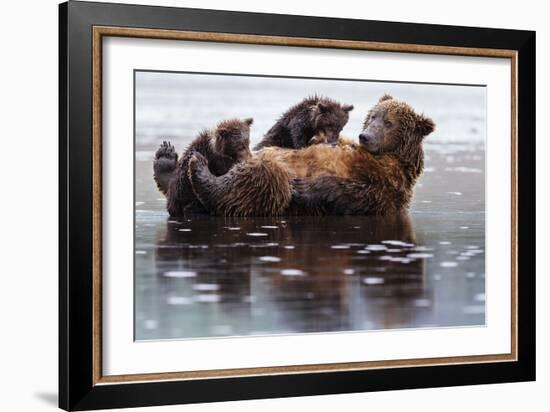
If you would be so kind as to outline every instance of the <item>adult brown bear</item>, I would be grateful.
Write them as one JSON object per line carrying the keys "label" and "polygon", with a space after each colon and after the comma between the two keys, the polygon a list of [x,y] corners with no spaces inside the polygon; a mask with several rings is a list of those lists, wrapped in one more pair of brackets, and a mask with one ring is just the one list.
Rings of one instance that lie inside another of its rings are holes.
{"label": "adult brown bear", "polygon": [[215,176],[208,170],[208,160],[196,152],[189,161],[189,177],[194,191],[198,198],[211,213],[236,216],[252,216],[290,214],[380,214],[395,213],[408,207],[412,196],[414,186],[423,169],[424,157],[422,146],[423,139],[434,130],[435,124],[431,119],[415,112],[408,104],[384,94],[366,116],[358,145],[342,139],[337,146],[317,145],[298,150],[270,147],[258,151],[249,160],[235,164],[225,175]]}

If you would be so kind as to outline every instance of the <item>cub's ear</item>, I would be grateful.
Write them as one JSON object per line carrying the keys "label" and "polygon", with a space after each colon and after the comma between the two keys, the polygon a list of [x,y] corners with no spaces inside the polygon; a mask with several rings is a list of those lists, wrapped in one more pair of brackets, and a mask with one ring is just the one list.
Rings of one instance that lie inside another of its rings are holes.
{"label": "cub's ear", "polygon": [[316,106],[317,106],[318,110],[322,113],[324,113],[328,111],[329,110],[329,106],[326,104],[322,102],[318,102]]}
{"label": "cub's ear", "polygon": [[314,118],[321,114],[325,113],[329,110],[329,106],[326,104],[322,102],[317,102],[319,103],[310,106],[310,115]]}
{"label": "cub's ear", "polygon": [[254,118],[246,118],[243,120],[243,124],[244,123],[249,126],[252,125],[254,120],[252,119]]}
{"label": "cub's ear", "polygon": [[435,125],[434,121],[430,118],[426,117],[423,115],[417,115],[417,116],[415,124],[415,129],[422,137],[426,136],[433,132],[435,129]]}
{"label": "cub's ear", "polygon": [[345,104],[342,106],[342,110],[346,112],[349,112],[353,110],[354,106],[353,105],[349,105]]}
{"label": "cub's ear", "polygon": [[378,103],[381,103],[387,100],[392,100],[393,98],[392,96],[388,94],[385,94],[379,98]]}

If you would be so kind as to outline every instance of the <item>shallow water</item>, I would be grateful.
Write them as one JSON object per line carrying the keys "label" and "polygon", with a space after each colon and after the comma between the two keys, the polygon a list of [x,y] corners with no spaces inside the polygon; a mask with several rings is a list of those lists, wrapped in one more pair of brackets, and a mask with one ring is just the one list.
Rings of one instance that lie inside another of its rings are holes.
{"label": "shallow water", "polygon": [[[178,100],[172,95],[185,90],[196,94],[208,87],[208,83],[192,84],[150,78],[137,90],[136,125],[135,337],[139,340],[362,330],[480,325],[485,323],[485,268],[484,135],[485,119],[478,106],[480,98],[475,99],[465,90],[454,88],[446,94],[433,86],[428,90],[397,85],[388,86],[394,94],[400,93],[417,102],[438,123],[438,131],[426,140],[426,169],[416,188],[409,215],[386,217],[353,216],[252,218],[229,218],[206,216],[191,216],[178,220],[167,217],[163,196],[157,192],[152,179],[152,157],[158,143],[170,135],[179,136],[174,141],[179,152],[196,131],[198,123],[213,124],[225,117],[218,101],[209,112],[198,111],[191,126],[169,113],[188,110],[186,99]],[[386,87],[374,83],[369,102]],[[357,120],[350,119],[350,130],[358,129]],[[269,111],[285,109],[280,101],[275,110],[271,101]],[[442,100],[453,101],[452,105],[437,104]],[[339,86],[338,90],[345,96],[346,89]],[[242,93],[259,94],[254,89]],[[357,106],[350,93],[348,99]],[[263,118],[258,123],[271,121]]]}

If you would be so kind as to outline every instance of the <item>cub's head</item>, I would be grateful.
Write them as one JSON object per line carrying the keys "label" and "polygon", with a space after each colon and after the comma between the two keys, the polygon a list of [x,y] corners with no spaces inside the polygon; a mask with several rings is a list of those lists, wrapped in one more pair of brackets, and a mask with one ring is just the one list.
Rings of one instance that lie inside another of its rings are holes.
{"label": "cub's head", "polygon": [[309,140],[308,144],[328,143],[331,144],[336,143],[341,132],[349,119],[349,112],[353,109],[353,105],[342,105],[335,101],[325,98],[320,98],[316,104],[311,105],[309,109],[311,128],[313,131],[313,137]]}
{"label": "cub's head", "polygon": [[408,104],[394,99],[386,94],[380,98],[378,102],[368,113],[363,124],[363,129],[359,136],[360,143],[366,150],[373,154],[394,153],[406,160],[415,161],[415,157],[421,152],[423,138],[435,130],[435,125],[433,120],[421,114],[417,114]]}
{"label": "cub's head", "polygon": [[249,146],[250,140],[250,127],[253,122],[253,118],[247,118],[242,120],[238,119],[225,120],[219,123],[216,128],[215,132],[214,147],[217,153],[223,154],[231,158],[236,161],[240,161],[248,159],[251,155]]}

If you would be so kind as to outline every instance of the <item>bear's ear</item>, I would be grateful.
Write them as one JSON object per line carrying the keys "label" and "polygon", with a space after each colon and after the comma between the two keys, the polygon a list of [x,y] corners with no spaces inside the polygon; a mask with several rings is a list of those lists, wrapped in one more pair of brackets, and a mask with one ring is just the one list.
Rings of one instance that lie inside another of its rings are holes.
{"label": "bear's ear", "polygon": [[417,117],[415,123],[415,128],[416,132],[423,136],[423,137],[428,135],[434,131],[435,129],[435,124],[432,119],[427,117],[423,115],[417,115]]}
{"label": "bear's ear", "polygon": [[329,110],[329,106],[326,104],[322,102],[318,102],[316,106],[318,108],[319,112],[324,113],[328,111]]}
{"label": "bear's ear", "polygon": [[329,111],[329,107],[326,103],[320,102],[310,106],[310,115],[312,118],[316,118],[316,117]]}
{"label": "bear's ear", "polygon": [[244,123],[249,126],[253,124],[253,118],[246,118],[243,120],[243,124]]}
{"label": "bear's ear", "polygon": [[342,106],[342,110],[346,112],[349,112],[353,110],[354,106],[353,105],[349,105],[345,104]]}
{"label": "bear's ear", "polygon": [[381,103],[387,100],[392,100],[393,98],[392,96],[388,94],[385,94],[379,98],[378,103]]}

